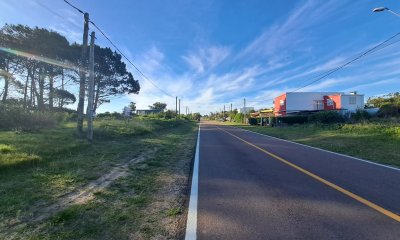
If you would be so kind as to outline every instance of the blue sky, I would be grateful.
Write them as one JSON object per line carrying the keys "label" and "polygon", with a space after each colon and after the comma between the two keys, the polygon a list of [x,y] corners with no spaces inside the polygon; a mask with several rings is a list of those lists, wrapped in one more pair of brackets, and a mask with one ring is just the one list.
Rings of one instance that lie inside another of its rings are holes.
{"label": "blue sky", "polygon": [[[275,1],[255,0],[238,1],[232,0],[199,1],[185,0],[172,0],[168,1],[154,0],[85,1],[69,0],[73,4],[90,13],[90,18],[99,25],[130,59],[150,78],[169,93],[182,99],[182,106],[189,106],[192,112],[198,111],[204,114],[218,110],[232,103],[235,108],[242,106],[243,98],[247,99],[248,105],[258,108],[271,106],[272,98],[283,92],[294,90],[313,80],[318,75],[331,69],[400,31],[400,18],[385,12],[372,14],[373,7],[384,6],[400,11],[400,1],[389,0],[385,1],[369,0],[350,1],[342,0]],[[400,90],[400,42],[377,52],[320,81],[305,88],[300,91],[357,91],[370,97]],[[71,41],[81,41],[82,17],[61,0],[20,0],[16,1],[0,0],[0,24],[9,23],[17,23],[50,28],[63,34]],[[144,108],[156,101],[166,102],[169,108],[175,108],[175,99],[165,95],[141,77],[134,69],[130,68],[135,77],[140,81],[142,89],[139,95],[127,95],[112,99],[111,103],[101,106],[100,111],[119,111],[131,101],[135,101],[139,108]],[[97,43],[103,46],[111,46],[97,32]],[[46,5],[64,18],[56,16],[40,5]]]}

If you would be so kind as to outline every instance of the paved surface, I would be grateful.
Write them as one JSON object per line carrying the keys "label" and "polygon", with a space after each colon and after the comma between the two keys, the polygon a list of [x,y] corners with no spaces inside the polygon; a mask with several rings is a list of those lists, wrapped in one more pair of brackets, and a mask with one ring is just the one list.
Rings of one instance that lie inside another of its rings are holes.
{"label": "paved surface", "polygon": [[400,171],[375,165],[350,158],[253,133],[233,127],[202,124],[200,135],[197,234],[197,239],[369,239],[400,239],[400,222],[347,195],[284,163],[243,141],[244,140],[261,148],[346,190],[371,202],[396,215],[400,215]]}

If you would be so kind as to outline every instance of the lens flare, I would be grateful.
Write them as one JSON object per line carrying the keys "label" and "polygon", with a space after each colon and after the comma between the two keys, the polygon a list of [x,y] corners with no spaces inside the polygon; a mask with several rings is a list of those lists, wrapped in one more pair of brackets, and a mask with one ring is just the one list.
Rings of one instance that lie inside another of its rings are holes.
{"label": "lens flare", "polygon": [[42,62],[47,63],[52,65],[61,67],[73,70],[79,70],[79,67],[76,66],[67,62],[59,61],[60,60],[51,59],[46,57],[40,56],[25,52],[13,49],[2,47],[0,47],[0,51],[1,51],[18,56],[24,57],[28,59]]}

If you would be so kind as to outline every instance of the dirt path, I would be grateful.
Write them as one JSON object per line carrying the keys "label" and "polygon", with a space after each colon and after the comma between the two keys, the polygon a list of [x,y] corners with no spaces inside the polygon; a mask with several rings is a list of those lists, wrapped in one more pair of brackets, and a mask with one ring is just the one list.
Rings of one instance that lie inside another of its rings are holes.
{"label": "dirt path", "polygon": [[11,226],[10,225],[6,232],[11,232],[15,229],[22,225],[38,223],[49,218],[59,212],[66,209],[72,205],[77,204],[84,204],[91,200],[95,197],[95,193],[100,191],[106,188],[116,180],[129,174],[129,168],[134,165],[139,163],[149,158],[153,157],[157,149],[153,148],[126,162],[118,164],[114,167],[106,174],[97,179],[90,182],[80,187],[75,190],[60,197],[56,203],[46,206],[35,206],[32,211],[33,213],[31,218],[22,219],[21,221]]}
{"label": "dirt path", "polygon": [[[132,239],[143,240],[148,239],[152,240],[163,239],[183,239],[185,227],[187,210],[187,201],[188,181],[190,170],[191,161],[187,160],[192,158],[193,152],[192,144],[189,140],[189,144],[182,146],[180,150],[182,157],[175,162],[171,163],[167,166],[165,168],[170,170],[157,176],[157,181],[161,183],[161,187],[154,193],[152,203],[142,211],[149,213],[144,218],[141,225],[139,231],[133,234]],[[152,232],[158,232],[158,234],[150,237],[140,229],[151,229]]]}

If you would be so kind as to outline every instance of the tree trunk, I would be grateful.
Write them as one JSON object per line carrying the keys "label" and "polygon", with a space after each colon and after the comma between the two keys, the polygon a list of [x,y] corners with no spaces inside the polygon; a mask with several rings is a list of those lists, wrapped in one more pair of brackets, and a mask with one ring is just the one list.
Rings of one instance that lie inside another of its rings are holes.
{"label": "tree trunk", "polygon": [[4,76],[5,83],[4,86],[4,90],[2,98],[2,102],[5,102],[7,98],[8,91],[9,85],[9,81],[8,76]]}
{"label": "tree trunk", "polygon": [[43,72],[43,68],[40,68],[39,71],[39,76],[38,80],[39,86],[38,103],[38,107],[40,111],[43,111],[44,109],[44,81]]}
{"label": "tree trunk", "polygon": [[39,95],[36,88],[35,77],[35,70],[37,69],[33,69],[31,77],[31,99],[32,107],[36,107],[37,105],[35,101],[35,98]]}
{"label": "tree trunk", "polygon": [[32,66],[32,70],[31,68],[29,72],[28,70],[28,76],[29,76],[31,80],[30,87],[30,94],[29,105],[28,103],[29,107],[29,108],[33,108],[34,106],[34,86],[35,82],[34,79],[34,75],[36,70],[35,66]]}
{"label": "tree trunk", "polygon": [[49,109],[52,110],[53,108],[53,104],[54,88],[54,75],[53,70],[52,68],[49,76]]}
{"label": "tree trunk", "polygon": [[35,86],[34,75],[32,75],[31,78],[30,94],[30,105],[33,109],[35,106]]}
{"label": "tree trunk", "polygon": [[27,74],[25,83],[24,88],[24,95],[23,106],[25,110],[27,107],[27,96],[28,86],[30,74],[30,69],[31,68],[27,67]]}
{"label": "tree trunk", "polygon": [[99,98],[100,88],[98,83],[96,86],[95,98],[94,102],[93,111],[95,113],[97,109],[98,105]]}
{"label": "tree trunk", "polygon": [[[62,69],[62,74],[61,85],[61,89],[64,90],[64,69]],[[61,98],[60,101],[60,108],[63,108],[64,102],[64,98]]]}
{"label": "tree trunk", "polygon": [[9,87],[9,60],[7,59],[5,64],[5,68],[6,74],[4,77],[5,82],[4,86],[4,90],[2,100],[2,102],[5,102],[7,98]]}

